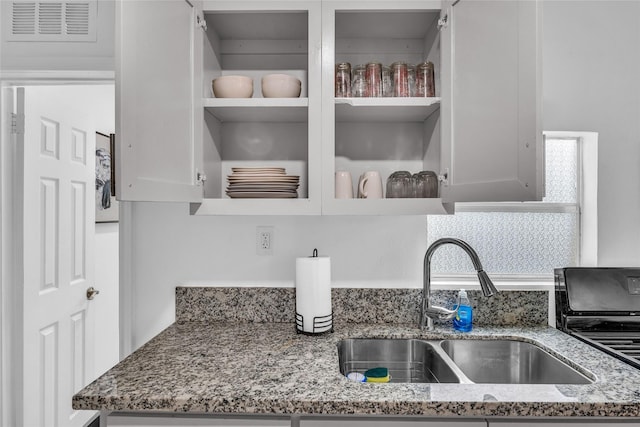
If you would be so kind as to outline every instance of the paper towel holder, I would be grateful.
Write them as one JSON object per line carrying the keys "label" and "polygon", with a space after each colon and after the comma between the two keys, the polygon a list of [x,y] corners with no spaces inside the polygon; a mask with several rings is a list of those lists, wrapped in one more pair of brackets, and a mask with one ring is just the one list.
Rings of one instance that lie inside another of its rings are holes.
{"label": "paper towel holder", "polygon": [[[314,317],[313,320],[312,332],[304,331],[303,327],[304,323],[304,317],[296,311],[296,331],[298,334],[311,335],[319,335],[324,334],[329,332],[332,333],[334,332],[333,321],[333,313],[325,316]],[[328,327],[330,329],[324,329]]]}
{"label": "paper towel holder", "polygon": [[[329,332],[332,333],[334,332],[333,321],[333,312],[325,316],[317,316],[313,318],[312,331],[310,332],[304,330],[304,316],[300,314],[296,311],[295,315],[296,327],[296,331],[298,334],[311,335],[319,335],[324,334]],[[317,248],[314,248],[311,258],[318,258],[318,252]],[[330,329],[325,329],[328,327]]]}

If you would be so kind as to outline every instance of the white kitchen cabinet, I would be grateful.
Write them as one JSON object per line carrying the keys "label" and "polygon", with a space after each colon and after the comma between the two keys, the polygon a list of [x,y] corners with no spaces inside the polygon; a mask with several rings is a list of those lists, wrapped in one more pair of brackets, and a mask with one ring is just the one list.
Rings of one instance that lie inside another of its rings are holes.
{"label": "white kitchen cabinet", "polygon": [[[118,104],[117,196],[124,201],[191,201],[193,214],[374,214],[379,215],[448,213],[458,201],[540,200],[542,193],[542,144],[540,122],[540,68],[537,55],[540,38],[537,2],[461,1],[457,3],[419,0],[387,1],[274,0],[196,1],[175,0],[159,2],[118,2]],[[388,64],[399,59],[414,64],[427,59],[436,65],[436,98],[382,98],[338,99],[334,97],[334,63],[346,61],[354,65],[374,60]],[[334,171],[350,170],[356,187],[358,175],[367,170],[379,170],[384,182],[393,170],[432,170],[442,177],[439,199],[334,199]],[[299,199],[230,199],[225,195],[226,177],[237,166],[279,166],[300,177]],[[275,70],[300,76],[304,88],[300,98],[286,99],[261,98],[259,77]],[[249,99],[217,99],[212,96],[211,81],[217,76],[234,73],[254,76],[254,97]]]}
{"label": "white kitchen cabinet", "polygon": [[[451,2],[427,1],[324,1],[323,9],[323,214],[417,214],[450,212],[454,202],[539,200],[542,196],[542,137],[539,122],[540,89],[538,52],[539,38],[538,5],[533,2],[473,1],[463,0],[453,6]],[[434,62],[436,73],[436,98],[364,98],[338,99],[333,96],[333,67],[336,62],[348,62],[354,65],[373,60],[387,64],[397,61],[416,63],[426,60]],[[392,171],[405,170],[413,173],[423,170],[431,170],[441,177],[439,199],[334,199],[334,173],[338,170],[350,171],[356,189],[359,175],[368,170],[379,170],[384,183]]]}
{"label": "white kitchen cabinet", "polygon": [[[145,201],[191,201],[194,213],[206,214],[320,214],[320,119],[320,15],[320,1],[200,1],[170,0],[158,2],[118,2],[119,59],[117,67],[118,91],[119,146],[117,195],[122,200]],[[299,198],[294,199],[230,199],[225,195],[226,179],[232,167],[271,166],[285,167],[287,174],[300,176]],[[304,84],[300,98],[262,98],[260,82],[262,75],[281,72],[299,76]],[[214,98],[211,83],[217,76],[238,74],[254,76],[254,96],[246,99]],[[167,32],[185,40],[168,42],[169,36],[154,38],[154,34]],[[170,26],[172,15],[180,22]],[[177,174],[180,186],[174,183]]]}
{"label": "white kitchen cabinet", "polygon": [[487,427],[487,422],[483,419],[453,420],[444,418],[440,419],[431,418],[429,419],[403,418],[379,416],[372,416],[368,417],[361,417],[358,419],[338,418],[324,417],[326,418],[306,419],[302,418],[300,421],[300,427]]}
{"label": "white kitchen cabinet", "polygon": [[197,9],[184,1],[150,2],[128,1],[117,1],[116,6],[116,133],[117,137],[116,162],[116,196],[122,200],[151,201],[198,201],[203,197],[197,176],[199,171],[195,160],[201,156],[201,139],[194,136],[194,88],[199,78],[195,62],[196,38],[193,29]]}
{"label": "white kitchen cabinet", "polygon": [[266,418],[258,416],[243,416],[245,417],[231,416],[226,417],[222,416],[188,415],[175,415],[167,414],[163,415],[125,414],[114,413],[107,416],[105,422],[106,426],[131,427],[290,427],[291,424],[289,418],[278,418],[274,417]]}
{"label": "white kitchen cabinet", "polygon": [[231,416],[199,415],[189,415],[185,414],[177,415],[153,415],[113,413],[103,418],[103,422],[106,426],[131,427],[259,427],[289,427],[293,426],[306,427],[573,427],[587,425],[591,427],[606,427],[618,425],[628,427],[635,427],[640,426],[638,420],[617,418],[601,419],[583,418],[549,419],[541,418],[524,420],[489,418],[485,419],[479,418],[474,419],[430,418],[381,416],[302,416],[294,421],[286,417],[262,417],[258,415]]}
{"label": "white kitchen cabinet", "polygon": [[619,425],[623,425],[626,427],[639,427],[640,423],[636,420],[614,419],[609,419],[577,418],[569,419],[571,418],[563,420],[556,419],[548,420],[541,419],[535,420],[522,421],[516,420],[496,420],[488,419],[488,426],[491,427],[577,427],[587,425],[590,427],[607,427]]}
{"label": "white kitchen cabinet", "polygon": [[[194,213],[202,214],[319,214],[321,198],[320,178],[321,110],[319,81],[321,53],[321,16],[320,1],[204,1],[202,7],[207,30],[203,33],[203,77],[199,94],[203,99],[202,129],[204,170],[208,178],[204,186],[204,197],[200,204],[191,206]],[[225,195],[226,178],[231,172],[231,167],[265,166],[284,167],[287,174],[300,176],[297,199],[230,199]],[[217,76],[230,74],[248,75],[254,78],[254,93],[251,99],[218,99],[212,94],[211,83]],[[294,75],[302,80],[302,91],[299,98],[262,98],[261,77],[274,72]]]}

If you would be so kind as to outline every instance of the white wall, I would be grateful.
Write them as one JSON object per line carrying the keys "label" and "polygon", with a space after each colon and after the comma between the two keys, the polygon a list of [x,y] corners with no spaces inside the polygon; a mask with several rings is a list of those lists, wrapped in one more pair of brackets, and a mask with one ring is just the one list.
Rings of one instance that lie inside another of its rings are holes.
{"label": "white wall", "polygon": [[[115,31],[115,2],[111,0],[97,0],[97,38],[95,42],[12,42],[6,41],[3,33],[0,43],[0,62],[4,71],[11,70],[81,70],[114,71]],[[3,22],[2,29],[9,30],[10,6],[11,2],[3,0],[0,3],[0,18]]]}
{"label": "white wall", "polygon": [[[382,281],[391,286],[421,286],[421,259],[426,248],[425,218],[265,217],[189,217],[186,205],[136,203],[133,214],[133,260],[134,268],[133,348],[138,347],[174,320],[174,286],[183,283],[220,281],[229,284],[256,281],[293,282],[294,257],[308,255],[314,246],[332,258],[333,279],[337,281]],[[561,1],[549,0],[544,3],[544,43],[543,47],[544,97],[544,130],[594,131],[599,133],[599,260],[601,265],[640,265],[640,70],[640,1]],[[276,254],[271,257],[255,256],[255,229],[257,225],[275,225]]]}
{"label": "white wall", "polygon": [[[98,348],[104,350],[97,352],[95,363],[95,374],[101,374],[113,366],[118,361],[119,333],[119,312],[112,307],[119,307],[119,223],[95,223],[95,288],[100,290],[99,300],[101,304],[95,304],[97,318],[106,320],[113,327],[98,331],[100,343]],[[95,118],[96,130],[104,134],[115,133],[115,88],[114,84],[92,86],[91,90],[95,92],[96,104],[92,108]]]}
{"label": "white wall", "polygon": [[96,355],[95,368],[95,374],[102,374],[118,362],[118,351],[112,351],[119,347],[119,315],[118,311],[109,308],[118,307],[119,301],[119,223],[100,223],[95,225],[95,288],[101,291],[99,296],[100,304],[96,304],[96,318],[105,319],[112,327],[98,331],[100,343],[100,348],[109,350]]}
{"label": "white wall", "polygon": [[[189,216],[187,204],[146,203],[134,203],[132,228],[134,276],[133,347],[138,347],[174,321],[174,293],[176,285],[187,284],[264,285],[293,286],[295,275],[295,257],[311,256],[314,247],[321,255],[331,256],[333,285],[357,286],[359,282],[390,287],[421,287],[422,258],[426,249],[426,221],[424,217],[259,217]],[[274,226],[274,253],[271,257],[256,255],[256,226]]]}
{"label": "white wall", "polygon": [[595,131],[599,133],[598,234],[598,263],[603,266],[636,266],[640,264],[640,1],[544,1],[544,48],[543,76],[544,88],[543,121],[545,130]]}

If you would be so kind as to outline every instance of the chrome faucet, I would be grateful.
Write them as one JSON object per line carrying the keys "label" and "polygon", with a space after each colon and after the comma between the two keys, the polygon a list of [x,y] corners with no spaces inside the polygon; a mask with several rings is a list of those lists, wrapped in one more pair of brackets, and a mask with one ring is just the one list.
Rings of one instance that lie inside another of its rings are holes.
{"label": "chrome faucet", "polygon": [[445,320],[451,319],[456,315],[457,309],[451,310],[437,306],[432,306],[430,302],[431,272],[431,258],[436,249],[446,244],[453,244],[463,249],[469,256],[477,272],[478,277],[483,294],[487,297],[493,296],[498,291],[484,270],[477,254],[473,248],[467,243],[459,239],[451,238],[443,238],[436,241],[430,245],[425,254],[423,269],[423,287],[420,326],[423,329],[431,331],[434,330],[434,319]]}

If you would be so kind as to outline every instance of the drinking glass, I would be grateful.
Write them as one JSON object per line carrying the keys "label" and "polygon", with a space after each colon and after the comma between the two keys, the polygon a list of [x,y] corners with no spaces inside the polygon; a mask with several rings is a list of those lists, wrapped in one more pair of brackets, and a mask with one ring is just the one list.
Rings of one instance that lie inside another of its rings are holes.
{"label": "drinking glass", "polygon": [[417,173],[412,176],[413,188],[413,197],[420,198],[438,198],[438,182],[437,175],[432,171],[422,171]]}
{"label": "drinking glass", "polygon": [[409,64],[407,66],[408,71],[409,95],[407,95],[411,97],[416,96],[416,69],[415,65]]}
{"label": "drinking glass", "polygon": [[365,71],[366,83],[366,97],[382,97],[382,64],[378,62],[371,62],[366,65]]}
{"label": "drinking glass", "polygon": [[396,171],[391,174],[387,180],[386,195],[387,198],[405,198],[412,197],[412,176],[410,172],[406,171]]}
{"label": "drinking glass", "polygon": [[393,87],[392,76],[390,67],[383,65],[382,68],[382,93],[383,97],[389,97],[393,96]]}
{"label": "drinking glass", "polygon": [[351,88],[353,97],[366,97],[366,89],[365,66],[363,65],[358,65],[353,68],[353,78]]}
{"label": "drinking glass", "polygon": [[435,97],[434,67],[433,63],[427,61],[419,64],[416,67],[416,92],[415,96],[420,97]]}
{"label": "drinking glass", "polygon": [[335,97],[351,97],[352,90],[351,89],[351,64],[346,62],[336,64],[335,81]]}
{"label": "drinking glass", "polygon": [[391,66],[392,79],[393,83],[393,97],[406,97],[410,96],[409,87],[409,80],[408,67],[406,63],[402,62],[394,62]]}

